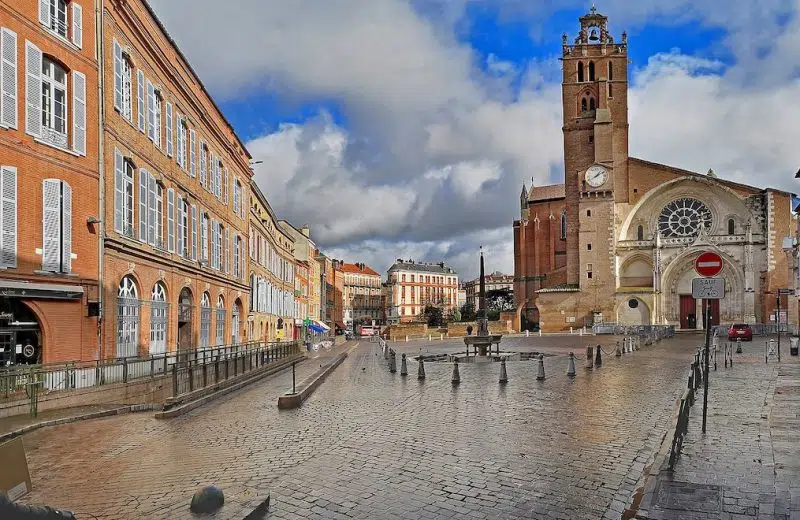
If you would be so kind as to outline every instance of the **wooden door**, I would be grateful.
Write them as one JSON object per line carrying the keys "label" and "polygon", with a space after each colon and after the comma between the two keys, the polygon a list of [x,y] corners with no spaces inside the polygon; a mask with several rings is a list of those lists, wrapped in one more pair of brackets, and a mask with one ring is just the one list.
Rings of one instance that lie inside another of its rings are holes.
{"label": "wooden door", "polygon": [[695,299],[690,295],[680,295],[680,329],[686,329],[695,328],[696,308]]}
{"label": "wooden door", "polygon": [[715,299],[708,300],[704,299],[703,302],[703,317],[705,318],[707,310],[710,307],[711,314],[709,322],[711,326],[719,325],[720,322],[719,307],[720,309],[719,300]]}

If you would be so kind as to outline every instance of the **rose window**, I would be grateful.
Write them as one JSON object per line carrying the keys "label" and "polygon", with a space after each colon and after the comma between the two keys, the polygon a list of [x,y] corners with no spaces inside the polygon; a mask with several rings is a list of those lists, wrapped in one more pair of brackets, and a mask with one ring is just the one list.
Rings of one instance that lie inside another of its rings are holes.
{"label": "rose window", "polygon": [[658,224],[659,230],[662,236],[667,237],[686,237],[695,236],[700,232],[701,227],[707,230],[711,227],[712,218],[711,213],[705,204],[695,199],[689,198],[683,198],[672,201],[663,208],[659,217]]}

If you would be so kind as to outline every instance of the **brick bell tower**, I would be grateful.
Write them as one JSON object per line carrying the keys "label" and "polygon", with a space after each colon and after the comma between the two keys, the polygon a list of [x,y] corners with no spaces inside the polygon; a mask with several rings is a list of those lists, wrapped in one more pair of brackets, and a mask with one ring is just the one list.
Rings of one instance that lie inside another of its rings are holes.
{"label": "brick bell tower", "polygon": [[622,33],[621,43],[615,43],[607,28],[607,16],[600,15],[593,5],[590,12],[580,18],[580,32],[571,45],[565,33],[562,38],[562,84],[565,190],[567,205],[567,282],[578,285],[587,296],[586,303],[594,309],[612,304],[616,286],[614,263],[616,234],[615,203],[626,203],[628,199],[628,160],[627,68],[628,64],[626,34]]}

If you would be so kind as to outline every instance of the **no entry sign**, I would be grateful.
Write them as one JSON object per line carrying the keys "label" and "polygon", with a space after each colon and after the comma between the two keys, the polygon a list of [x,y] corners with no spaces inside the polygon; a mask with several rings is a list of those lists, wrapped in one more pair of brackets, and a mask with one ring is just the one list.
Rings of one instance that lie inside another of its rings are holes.
{"label": "no entry sign", "polygon": [[707,251],[698,256],[695,262],[695,269],[698,274],[705,277],[711,277],[715,276],[721,272],[723,268],[723,262],[721,257],[716,253]]}

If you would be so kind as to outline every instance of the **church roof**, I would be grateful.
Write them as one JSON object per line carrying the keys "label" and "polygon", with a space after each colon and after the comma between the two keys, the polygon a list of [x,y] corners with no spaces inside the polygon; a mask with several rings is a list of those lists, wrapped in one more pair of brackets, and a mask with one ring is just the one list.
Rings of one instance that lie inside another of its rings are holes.
{"label": "church roof", "polygon": [[551,184],[553,185],[533,186],[530,191],[528,197],[528,202],[537,201],[541,201],[565,198],[565,188],[564,184]]}

